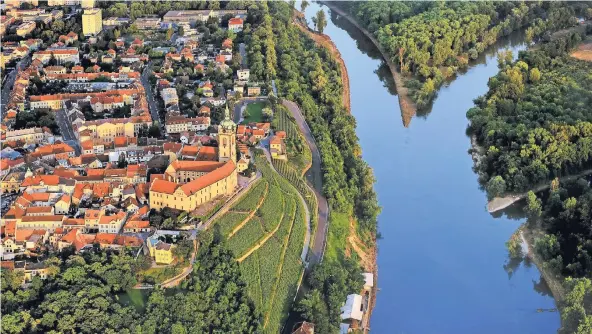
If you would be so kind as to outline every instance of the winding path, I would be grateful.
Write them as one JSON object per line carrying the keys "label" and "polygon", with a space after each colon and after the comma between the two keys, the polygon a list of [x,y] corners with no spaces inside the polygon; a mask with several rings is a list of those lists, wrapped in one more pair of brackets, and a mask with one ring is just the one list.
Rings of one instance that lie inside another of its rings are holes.
{"label": "winding path", "polygon": [[318,221],[313,244],[311,247],[312,253],[309,258],[309,263],[321,263],[324,253],[328,228],[329,207],[326,199],[322,194],[323,189],[322,178],[321,157],[314,138],[308,125],[298,106],[293,101],[283,100],[282,103],[290,111],[296,122],[300,130],[303,134],[312,153],[312,166],[306,173],[307,180],[314,186],[311,188],[316,196],[318,204]]}

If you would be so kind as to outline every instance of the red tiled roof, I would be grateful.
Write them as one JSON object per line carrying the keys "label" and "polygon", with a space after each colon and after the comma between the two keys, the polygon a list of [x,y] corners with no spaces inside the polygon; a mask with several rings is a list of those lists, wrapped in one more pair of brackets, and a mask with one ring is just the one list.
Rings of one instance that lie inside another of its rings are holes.
{"label": "red tiled roof", "polygon": [[235,164],[232,160],[228,160],[222,167],[216,169],[211,172],[192,181],[181,186],[181,188],[187,196],[189,196],[200,190],[221,180],[227,177],[233,173],[236,168]]}

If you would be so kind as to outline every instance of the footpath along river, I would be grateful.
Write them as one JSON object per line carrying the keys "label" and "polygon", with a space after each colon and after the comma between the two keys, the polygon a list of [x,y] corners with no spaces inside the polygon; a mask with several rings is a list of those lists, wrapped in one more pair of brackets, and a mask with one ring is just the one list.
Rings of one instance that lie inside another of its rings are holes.
{"label": "footpath along river", "polygon": [[555,308],[555,303],[536,267],[527,263],[509,263],[504,243],[524,220],[504,214],[493,217],[486,209],[487,200],[472,169],[472,160],[467,151],[470,147],[470,139],[465,133],[467,123],[466,112],[472,105],[472,100],[486,92],[488,79],[497,73],[496,52],[509,47],[516,54],[525,47],[520,34],[516,34],[492,47],[465,72],[441,89],[430,111],[419,113],[404,127],[395,90],[389,73],[377,50],[365,36],[344,19],[336,16],[325,6],[312,2],[305,13],[310,27],[314,15],[320,8],[327,13],[328,24],[324,32],[329,35],[340,51],[349,72],[352,114],[357,119],[357,133],[360,139],[364,158],[374,170],[377,181],[376,190],[383,210],[379,218],[379,230],[382,236],[378,244],[378,287],[377,302],[371,320],[371,332],[379,333],[555,333],[560,325],[559,313],[548,311]]}

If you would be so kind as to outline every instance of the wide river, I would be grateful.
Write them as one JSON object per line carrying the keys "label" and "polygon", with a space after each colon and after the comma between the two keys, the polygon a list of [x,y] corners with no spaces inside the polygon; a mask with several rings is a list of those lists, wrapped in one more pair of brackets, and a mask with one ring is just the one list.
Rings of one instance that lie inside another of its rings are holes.
{"label": "wide river", "polygon": [[363,157],[374,170],[377,181],[375,187],[383,210],[379,218],[379,228],[382,238],[379,242],[377,303],[371,320],[371,331],[378,333],[555,333],[560,325],[559,313],[551,311],[556,307],[536,267],[527,263],[509,263],[505,243],[524,218],[509,218],[507,214],[494,217],[486,211],[486,195],[479,186],[468,151],[471,142],[465,132],[467,125],[466,112],[472,105],[472,100],[486,92],[488,79],[497,73],[496,51],[511,48],[515,55],[525,47],[519,35],[513,36],[493,47],[464,73],[441,89],[430,111],[412,118],[408,127],[404,127],[395,90],[390,82],[388,71],[372,43],[344,19],[331,14],[327,7],[312,2],[305,12],[309,23],[319,9],[324,10],[329,18],[325,30],[339,49],[349,72],[352,112],[357,121],[357,131],[363,150]]}

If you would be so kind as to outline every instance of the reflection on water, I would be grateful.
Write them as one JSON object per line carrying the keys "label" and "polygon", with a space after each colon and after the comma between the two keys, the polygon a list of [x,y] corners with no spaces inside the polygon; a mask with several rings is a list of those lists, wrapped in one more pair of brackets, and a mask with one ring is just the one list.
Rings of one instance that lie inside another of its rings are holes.
{"label": "reflection on water", "polygon": [[[384,239],[378,241],[379,290],[371,321],[372,332],[381,333],[554,333],[560,325],[558,314],[537,311],[555,308],[553,299],[538,292],[545,291],[538,270],[526,260],[510,261],[504,244],[524,220],[518,207],[511,207],[493,216],[486,211],[486,195],[479,187],[471,158],[467,151],[471,144],[465,132],[467,126],[466,111],[473,106],[473,99],[486,92],[488,79],[498,72],[494,49],[521,45],[520,36],[514,35],[489,49],[473,62],[467,71],[442,87],[432,109],[417,118],[409,128],[401,125],[400,110],[390,74],[374,45],[350,23],[331,14],[325,31],[341,52],[350,77],[352,115],[356,118],[358,135],[365,159],[372,166],[377,181],[375,188],[383,210],[379,218],[379,229]],[[326,7],[311,2],[305,13],[309,20],[320,8],[329,14]],[[515,54],[521,48],[513,47]],[[539,281],[533,290],[533,281]]]}
{"label": "reflection on water", "polygon": [[538,282],[534,280],[532,281],[533,283],[533,289],[541,295],[544,296],[548,296],[552,297],[552,294],[550,289],[547,283],[543,277],[542,275],[541,275]]}

